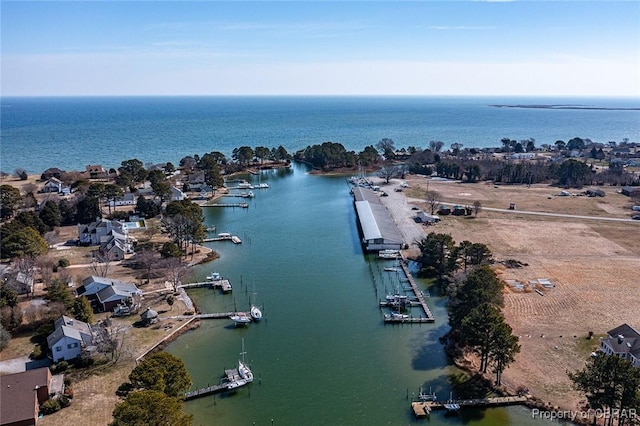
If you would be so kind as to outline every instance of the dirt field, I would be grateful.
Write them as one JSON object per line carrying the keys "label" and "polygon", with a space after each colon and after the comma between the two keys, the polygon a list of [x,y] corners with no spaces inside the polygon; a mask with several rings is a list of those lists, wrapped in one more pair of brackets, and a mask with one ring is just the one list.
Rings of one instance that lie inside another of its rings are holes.
{"label": "dirt field", "polygon": [[[394,193],[385,204],[405,204],[406,215],[411,216],[410,206],[417,206],[428,211],[426,204],[420,200],[427,189],[436,190],[442,195],[442,201],[472,206],[477,199],[484,207],[507,209],[510,203],[516,203],[516,211],[481,211],[477,218],[445,216],[436,226],[415,225],[425,232],[450,233],[456,242],[466,240],[487,244],[498,260],[515,259],[528,265],[511,269],[500,267],[496,269],[503,279],[524,283],[541,278],[550,280],[554,288],[537,287],[543,296],[529,288],[523,291],[505,285],[505,316],[519,338],[522,349],[515,362],[506,372],[503,379],[508,388],[527,387],[534,396],[566,409],[576,408],[581,398],[571,387],[566,372],[582,368],[590,353],[598,347],[598,339],[586,340],[590,330],[597,336],[625,322],[640,328],[640,221],[612,222],[597,220],[526,215],[517,213],[526,210],[554,213],[604,217],[627,218],[631,216],[631,200],[609,187],[604,188],[606,197],[558,196],[560,189],[543,185],[525,186],[500,186],[439,181],[416,177],[409,179],[410,188],[401,193]],[[404,194],[404,199],[393,201],[399,194]],[[401,217],[400,222],[410,223]]]}

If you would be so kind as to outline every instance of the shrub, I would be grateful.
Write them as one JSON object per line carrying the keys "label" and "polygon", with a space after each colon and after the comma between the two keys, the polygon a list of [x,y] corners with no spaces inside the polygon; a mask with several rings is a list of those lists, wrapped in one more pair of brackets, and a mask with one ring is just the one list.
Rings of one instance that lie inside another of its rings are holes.
{"label": "shrub", "polygon": [[69,365],[67,361],[62,360],[53,366],[52,371],[55,374],[61,373],[67,370]]}
{"label": "shrub", "polygon": [[59,399],[59,403],[61,408],[65,408],[69,406],[71,403],[71,402],[70,398],[65,395],[61,395],[58,399]]}
{"label": "shrub", "polygon": [[65,258],[61,258],[60,260],[59,258],[58,265],[59,267],[64,268],[68,267],[70,265],[70,261],[69,260]]}
{"label": "shrub", "polygon": [[116,395],[120,397],[126,397],[133,388],[133,385],[129,382],[125,382],[120,385],[116,391]]}
{"label": "shrub", "polygon": [[60,410],[61,406],[60,401],[57,399],[48,399],[42,406],[42,411],[45,415],[50,414],[52,414]]}
{"label": "shrub", "polygon": [[38,344],[36,344],[33,351],[32,352],[29,356],[30,358],[35,360],[42,359],[44,356],[41,346]]}

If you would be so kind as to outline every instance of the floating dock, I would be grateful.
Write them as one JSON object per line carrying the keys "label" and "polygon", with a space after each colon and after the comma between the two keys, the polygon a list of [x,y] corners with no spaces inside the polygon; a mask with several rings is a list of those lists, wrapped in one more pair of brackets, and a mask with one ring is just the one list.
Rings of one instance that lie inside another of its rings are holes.
{"label": "floating dock", "polygon": [[508,405],[517,405],[522,404],[528,401],[528,398],[524,396],[507,396],[503,397],[495,397],[471,399],[459,400],[435,401],[428,401],[412,402],[411,404],[414,414],[417,418],[428,416],[432,410],[438,409],[457,410],[463,407],[505,406]]}

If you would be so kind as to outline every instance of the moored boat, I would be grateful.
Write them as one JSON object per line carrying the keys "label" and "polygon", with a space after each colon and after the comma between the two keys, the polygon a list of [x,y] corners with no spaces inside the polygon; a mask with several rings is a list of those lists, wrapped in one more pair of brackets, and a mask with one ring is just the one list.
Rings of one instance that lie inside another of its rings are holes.
{"label": "moored boat", "polygon": [[262,313],[260,309],[257,306],[253,305],[252,305],[250,310],[250,314],[251,318],[255,321],[260,321],[262,318]]}
{"label": "moored boat", "polygon": [[236,312],[236,313],[230,316],[230,317],[234,322],[236,326],[241,326],[248,325],[252,320],[250,315],[245,312]]}

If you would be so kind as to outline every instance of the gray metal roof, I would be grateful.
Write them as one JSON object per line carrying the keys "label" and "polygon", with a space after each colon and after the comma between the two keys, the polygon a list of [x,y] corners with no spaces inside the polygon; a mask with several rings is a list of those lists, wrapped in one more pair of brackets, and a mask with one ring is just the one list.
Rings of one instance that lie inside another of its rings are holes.
{"label": "gray metal roof", "polygon": [[367,201],[356,201],[355,203],[363,234],[365,240],[383,239],[385,243],[394,243],[403,244],[403,239],[398,229],[390,215],[384,206],[380,204],[371,203]]}

